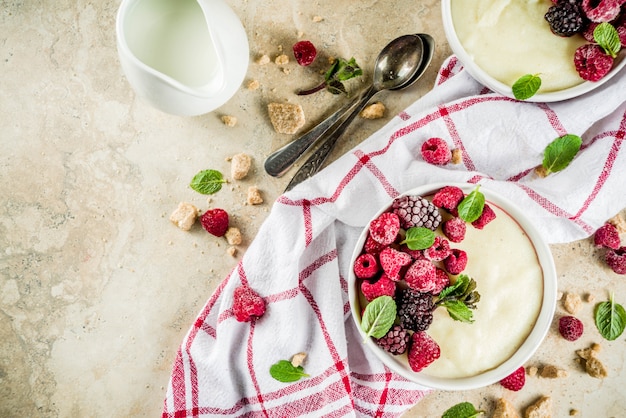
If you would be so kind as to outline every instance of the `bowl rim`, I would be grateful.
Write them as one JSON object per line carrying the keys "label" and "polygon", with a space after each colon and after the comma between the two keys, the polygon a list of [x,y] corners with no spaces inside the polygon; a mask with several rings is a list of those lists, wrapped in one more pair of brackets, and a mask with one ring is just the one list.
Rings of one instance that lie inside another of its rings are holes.
{"label": "bowl rim", "polygon": [[[441,0],[441,8],[444,33],[453,52],[463,64],[465,68],[472,77],[493,91],[510,98],[515,99],[512,91],[512,87],[499,81],[491,76],[479,66],[475,62],[467,52],[456,34],[452,18],[451,7],[451,0]],[[618,56],[619,61],[609,73],[601,79],[595,82],[587,81],[583,81],[579,84],[563,90],[542,93],[538,93],[523,101],[532,102],[555,102],[562,101],[577,97],[594,90],[608,81],[622,70],[626,65],[626,48],[622,48]]]}
{"label": "bowl rim", "polygon": [[[519,207],[507,198],[480,184],[485,199],[501,208],[513,218],[526,233],[535,249],[539,263],[543,272],[543,297],[538,317],[531,331],[522,344],[511,357],[496,367],[477,375],[460,378],[444,378],[431,376],[410,370],[401,362],[386,352],[364,333],[360,326],[361,314],[357,301],[359,294],[353,268],[356,258],[360,255],[367,236],[367,225],[363,228],[352,255],[348,277],[348,292],[352,318],[365,345],[386,365],[395,372],[407,379],[428,388],[454,391],[478,389],[497,382],[508,376],[529,360],[539,347],[550,329],[556,308],[557,280],[555,264],[549,247],[537,228]],[[409,190],[397,196],[396,198],[406,195],[429,195],[446,186],[460,187],[466,194],[476,188],[477,184],[452,182],[427,184]],[[369,220],[375,219],[390,208],[394,197]]]}

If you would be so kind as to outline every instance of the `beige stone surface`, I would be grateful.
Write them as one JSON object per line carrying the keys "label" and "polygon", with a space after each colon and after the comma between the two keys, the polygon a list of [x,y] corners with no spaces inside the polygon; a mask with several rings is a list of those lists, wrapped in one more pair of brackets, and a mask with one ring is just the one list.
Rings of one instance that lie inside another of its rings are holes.
{"label": "beige stone surface", "polygon": [[[407,32],[432,33],[438,44],[432,67],[419,84],[403,91],[377,95],[388,111],[383,119],[356,121],[332,159],[354,146],[431,88],[437,68],[450,53],[441,27],[438,1],[388,0],[278,1],[228,0],[241,19],[249,36],[251,63],[242,87],[228,103],[211,113],[191,118],[163,114],[137,99],[121,71],[116,50],[114,24],[119,1],[3,1],[0,10],[0,130],[0,417],[144,417],[159,416],[173,358],[185,333],[214,288],[236,264],[290,178],[269,178],[261,166],[266,157],[293,137],[275,133],[267,115],[268,102],[299,102],[306,115],[306,130],[346,99],[324,93],[298,98],[293,92],[316,84],[330,56],[355,57],[369,75],[376,54],[389,39]],[[625,417],[626,354],[624,336],[613,342],[602,341],[592,323],[593,303],[584,303],[578,315],[588,330],[580,341],[571,343],[559,338],[555,326],[529,365],[551,364],[570,371],[565,379],[528,378],[527,388],[518,393],[508,393],[497,385],[480,390],[457,393],[434,392],[407,413],[406,417],[435,417],[457,402],[467,400],[490,412],[497,398],[505,397],[521,412],[543,394],[552,394],[555,416],[567,416],[572,408],[580,411],[580,417]],[[616,300],[626,303],[625,279],[610,272],[601,262],[601,252],[587,240],[553,247],[561,291],[592,295],[600,302],[613,290]],[[227,240],[210,236],[197,224],[187,233],[169,222],[169,216],[183,200],[203,210],[220,206],[231,213],[232,223],[244,236],[236,257],[227,256]],[[253,167],[244,180],[231,181],[209,200],[187,187],[194,174],[209,167],[229,174],[228,157],[242,152],[252,156]],[[272,61],[299,39],[308,39],[319,46],[320,55],[313,67],[301,68],[292,60],[281,69]],[[605,379],[591,379],[575,360],[575,351],[596,342],[604,347],[598,355],[609,371]],[[264,204],[247,205],[248,187],[255,186],[263,191]],[[225,126],[222,116],[236,117],[236,126]],[[273,59],[262,66],[254,61],[265,54]],[[259,82],[256,90],[245,87],[251,82]]]}

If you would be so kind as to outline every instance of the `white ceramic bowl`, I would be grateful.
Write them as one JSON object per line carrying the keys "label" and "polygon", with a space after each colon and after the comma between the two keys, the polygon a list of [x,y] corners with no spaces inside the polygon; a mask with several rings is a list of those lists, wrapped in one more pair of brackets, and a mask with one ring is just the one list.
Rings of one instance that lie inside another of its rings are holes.
{"label": "white ceramic bowl", "polygon": [[[352,257],[349,275],[349,294],[352,316],[367,347],[384,363],[391,369],[402,376],[427,388],[447,390],[469,390],[487,386],[500,381],[524,364],[536,351],[550,328],[555,311],[557,290],[557,277],[553,259],[549,247],[540,234],[521,209],[505,198],[481,186],[480,190],[485,196],[487,203],[497,206],[515,220],[528,237],[535,250],[538,262],[543,274],[542,300],[538,301],[539,309],[538,316],[529,334],[513,354],[500,364],[489,370],[467,377],[457,377],[449,378],[429,376],[428,367],[420,372],[414,372],[409,366],[406,354],[396,356],[388,353],[378,346],[372,338],[368,338],[360,328],[362,309],[360,284],[361,280],[356,278],[352,267],[356,259],[362,252],[369,228],[364,229],[357,243]],[[403,194],[426,196],[433,194],[444,186],[451,185],[460,187],[467,194],[477,186],[472,184],[430,184],[409,191]],[[391,207],[391,202],[374,215],[373,220]],[[475,277],[478,292],[480,292],[480,277]],[[473,324],[453,323],[472,328]],[[479,311],[484,298],[477,303]],[[487,233],[489,225],[479,233]],[[468,250],[468,257],[473,257]],[[456,244],[450,243],[453,249]]]}
{"label": "white ceramic bowl", "polygon": [[[508,97],[513,98],[512,88],[491,76],[473,60],[463,46],[457,35],[453,22],[451,8],[451,2],[455,0],[442,0],[442,15],[444,31],[449,44],[453,52],[459,59],[472,77],[493,91]],[[553,102],[565,100],[573,98],[589,92],[606,82],[622,70],[626,64],[626,48],[622,48],[616,59],[612,70],[604,77],[596,82],[585,81],[575,86],[558,91],[546,92],[541,92],[526,100],[530,102]]]}

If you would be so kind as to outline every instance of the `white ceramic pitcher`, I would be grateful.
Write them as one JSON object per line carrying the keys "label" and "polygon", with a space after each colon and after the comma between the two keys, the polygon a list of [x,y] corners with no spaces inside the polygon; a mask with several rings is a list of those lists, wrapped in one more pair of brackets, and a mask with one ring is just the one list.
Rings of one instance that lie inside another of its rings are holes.
{"label": "white ceramic pitcher", "polygon": [[171,114],[187,116],[204,114],[217,108],[229,100],[240,86],[246,73],[249,61],[249,45],[245,31],[238,17],[223,0],[122,0],[117,16],[116,29],[118,51],[122,68],[130,84],[139,96],[158,109]]}

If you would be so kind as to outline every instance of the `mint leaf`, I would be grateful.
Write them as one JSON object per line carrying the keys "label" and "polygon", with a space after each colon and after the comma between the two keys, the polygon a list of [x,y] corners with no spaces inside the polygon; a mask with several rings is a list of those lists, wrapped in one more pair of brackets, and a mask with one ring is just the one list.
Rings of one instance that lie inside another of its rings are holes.
{"label": "mint leaf", "polygon": [[462,301],[456,300],[451,301],[446,301],[440,305],[446,308],[450,317],[455,320],[462,322],[469,323],[473,323],[473,313]]}
{"label": "mint leaf", "polygon": [[348,80],[362,75],[363,71],[356,62],[355,57],[348,60],[342,58],[338,58],[333,62],[331,66],[326,72],[324,76],[324,81],[318,85],[308,90],[302,90],[297,93],[299,95],[308,95],[324,89],[325,88],[333,94],[348,93],[343,83]]}
{"label": "mint leaf", "polygon": [[541,86],[542,81],[538,74],[526,74],[518,79],[512,86],[512,90],[514,97],[518,100],[525,100],[535,95]]}
{"label": "mint leaf", "polygon": [[443,289],[438,296],[435,305],[437,307],[442,306],[446,308],[451,318],[455,320],[467,323],[474,322],[472,309],[476,309],[476,304],[480,299],[480,295],[476,290],[476,281],[465,274],[460,274],[455,283]]}
{"label": "mint leaf", "polygon": [[467,222],[472,222],[479,218],[482,213],[484,207],[485,201],[485,197],[479,190],[480,185],[477,185],[475,189],[469,194],[464,198],[458,206],[458,213],[460,218]]}
{"label": "mint leaf", "polygon": [[442,418],[474,418],[485,413],[481,410],[476,410],[472,403],[466,402],[462,402],[446,410],[442,416]]}
{"label": "mint leaf", "polygon": [[222,186],[222,184],[226,182],[223,177],[222,173],[216,170],[212,170],[203,170],[196,174],[193,178],[189,186],[194,190],[202,194],[213,194],[220,190]]}
{"label": "mint leaf", "polygon": [[294,367],[290,361],[285,360],[281,360],[270,367],[270,375],[275,379],[282,382],[294,382],[299,380],[303,377],[309,377],[309,375],[305,373],[302,366]]}
{"label": "mint leaf", "polygon": [[615,303],[613,294],[611,294],[609,301],[602,302],[596,305],[595,312],[595,323],[601,335],[606,339],[610,341],[617,339],[623,332],[626,327],[626,312],[620,304]]}
{"label": "mint leaf", "polygon": [[444,288],[437,297],[441,300],[451,296],[458,296],[463,294],[468,287],[470,282],[470,277],[465,274],[460,274],[455,283]]}
{"label": "mint leaf", "polygon": [[556,172],[563,170],[569,165],[579,151],[582,144],[582,140],[579,136],[571,134],[567,134],[558,138],[557,138],[546,147],[542,164],[547,173]]}
{"label": "mint leaf", "polygon": [[368,337],[381,338],[387,333],[395,321],[397,309],[394,299],[389,296],[383,295],[385,296],[380,296],[371,301],[366,307],[361,322],[361,329],[366,333]]}
{"label": "mint leaf", "polygon": [[405,238],[400,244],[406,244],[409,249],[414,250],[421,250],[429,248],[433,245],[435,240],[435,236],[434,231],[424,227],[412,227],[407,230]]}
{"label": "mint leaf", "polygon": [[616,57],[621,48],[621,44],[618,32],[614,26],[607,22],[603,22],[596,27],[593,32],[593,36],[596,43],[604,50],[606,54],[614,58]]}

